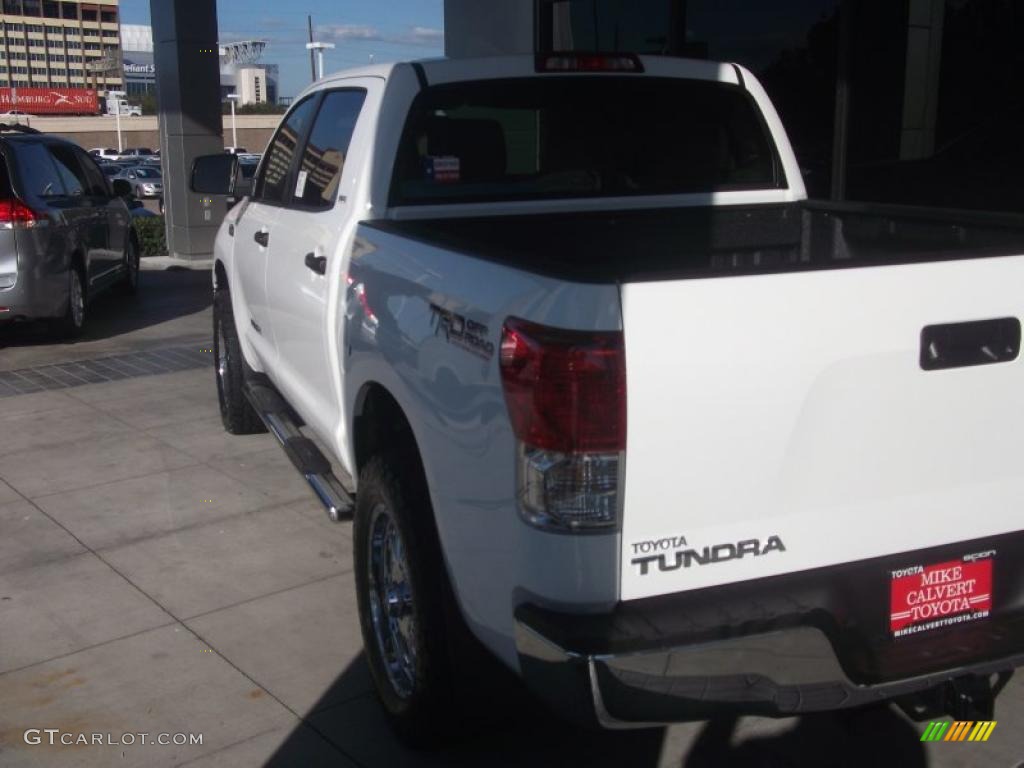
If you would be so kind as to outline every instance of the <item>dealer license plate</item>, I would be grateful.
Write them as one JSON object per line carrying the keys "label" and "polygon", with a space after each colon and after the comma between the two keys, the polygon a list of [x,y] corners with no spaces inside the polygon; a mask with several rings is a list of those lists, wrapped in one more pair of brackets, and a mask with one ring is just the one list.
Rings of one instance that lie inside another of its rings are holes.
{"label": "dealer license plate", "polygon": [[995,550],[966,555],[960,559],[929,565],[914,565],[892,571],[890,595],[890,630],[895,638],[906,637],[922,632],[987,618],[992,611],[992,573]]}

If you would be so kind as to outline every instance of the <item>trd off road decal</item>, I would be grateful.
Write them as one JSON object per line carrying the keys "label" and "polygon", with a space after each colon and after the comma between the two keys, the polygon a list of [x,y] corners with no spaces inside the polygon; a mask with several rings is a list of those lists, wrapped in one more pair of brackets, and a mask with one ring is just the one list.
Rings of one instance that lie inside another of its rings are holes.
{"label": "trd off road decal", "polygon": [[992,586],[993,550],[964,556],[961,560],[955,560],[933,565],[916,565],[891,571],[890,608],[890,629],[894,637],[903,637],[920,632],[989,617],[992,607]]}
{"label": "trd off road decal", "polygon": [[452,312],[432,303],[430,307],[435,334],[443,333],[447,342],[460,347],[483,359],[488,360],[493,356],[495,349],[495,344],[488,339],[489,331],[487,326],[457,313]]}
{"label": "trd off road decal", "polygon": [[750,539],[732,543],[725,543],[699,548],[690,547],[685,536],[675,536],[654,540],[647,540],[631,544],[634,555],[630,563],[638,569],[641,576],[645,576],[655,571],[668,572],[696,565],[700,566],[740,559],[745,556],[758,557],[774,552],[785,552],[786,548],[779,536],[773,535],[763,542],[759,539]]}

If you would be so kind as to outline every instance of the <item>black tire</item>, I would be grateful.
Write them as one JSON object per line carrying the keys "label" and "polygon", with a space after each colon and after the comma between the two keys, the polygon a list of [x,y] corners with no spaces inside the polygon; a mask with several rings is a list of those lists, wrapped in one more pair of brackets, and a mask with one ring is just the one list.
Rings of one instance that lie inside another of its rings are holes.
{"label": "black tire", "polygon": [[79,337],[86,322],[87,310],[87,299],[85,285],[84,272],[78,264],[73,264],[68,273],[69,288],[67,302],[63,316],[52,323],[53,335],[59,339],[70,339]]}
{"label": "black tire", "polygon": [[[402,741],[414,748],[437,747],[451,740],[460,718],[449,648],[451,606],[446,573],[434,524],[429,498],[415,472],[416,460],[378,456],[369,460],[360,474],[353,529],[357,599],[365,651],[377,692],[390,722]],[[402,682],[410,684],[402,691],[384,657],[389,653],[374,627],[372,553],[382,514],[390,516],[401,538],[410,594],[412,624],[409,632],[414,637],[415,657],[410,666],[412,671]]]}
{"label": "black tire", "polygon": [[125,252],[123,258],[123,263],[126,271],[124,279],[121,286],[122,292],[127,295],[135,295],[138,290],[140,271],[140,257],[139,246],[134,236],[133,232],[129,232],[125,248]]}
{"label": "black tire", "polygon": [[228,433],[239,435],[265,432],[266,428],[244,394],[243,388],[249,369],[242,352],[234,320],[230,294],[227,289],[215,290],[213,316],[215,373],[221,417],[225,429]]}

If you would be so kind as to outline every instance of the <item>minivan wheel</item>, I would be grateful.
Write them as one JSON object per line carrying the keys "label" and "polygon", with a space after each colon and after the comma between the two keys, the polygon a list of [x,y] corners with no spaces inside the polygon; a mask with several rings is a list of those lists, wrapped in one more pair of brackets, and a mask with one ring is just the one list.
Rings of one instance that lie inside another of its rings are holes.
{"label": "minivan wheel", "polygon": [[353,531],[357,600],[365,651],[378,696],[395,731],[406,744],[415,747],[434,747],[449,741],[459,720],[455,683],[449,661],[444,580],[445,568],[426,495],[418,492],[408,462],[388,461],[381,455],[370,459],[360,473]]}
{"label": "minivan wheel", "polygon": [[214,353],[217,388],[220,411],[224,428],[230,434],[253,434],[265,432],[266,428],[244,394],[243,387],[249,370],[243,356],[235,325],[230,293],[225,289],[217,289],[214,295],[213,327],[214,333]]}
{"label": "minivan wheel", "polygon": [[55,335],[60,338],[73,338],[79,336],[86,321],[86,299],[82,272],[78,266],[72,266],[68,273],[69,286],[68,291],[68,299],[64,316],[55,322],[54,329]]}

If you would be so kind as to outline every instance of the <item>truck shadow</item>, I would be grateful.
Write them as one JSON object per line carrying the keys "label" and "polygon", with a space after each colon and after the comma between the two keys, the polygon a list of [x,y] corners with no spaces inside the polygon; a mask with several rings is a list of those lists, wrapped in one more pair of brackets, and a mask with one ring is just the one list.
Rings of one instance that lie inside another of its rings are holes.
{"label": "truck shadow", "polygon": [[587,730],[566,724],[520,687],[511,693],[503,688],[460,723],[461,733],[457,744],[437,751],[412,751],[402,746],[390,729],[372,688],[363,654],[345,670],[263,765],[272,768],[298,766],[338,766],[346,757],[359,765],[417,768],[486,766],[493,768],[528,766],[587,766],[591,768],[708,768],[722,766],[742,768],[836,768],[898,765],[902,768],[922,768],[928,764],[916,729],[893,710],[883,706],[851,713],[814,715],[788,721],[722,719],[661,729],[618,731]]}

